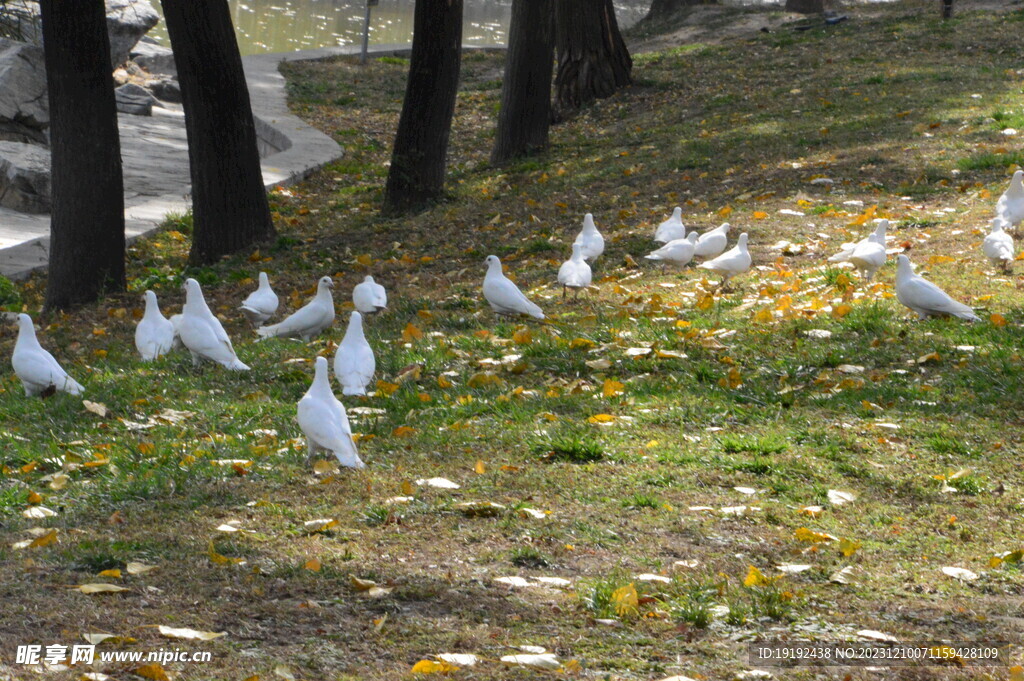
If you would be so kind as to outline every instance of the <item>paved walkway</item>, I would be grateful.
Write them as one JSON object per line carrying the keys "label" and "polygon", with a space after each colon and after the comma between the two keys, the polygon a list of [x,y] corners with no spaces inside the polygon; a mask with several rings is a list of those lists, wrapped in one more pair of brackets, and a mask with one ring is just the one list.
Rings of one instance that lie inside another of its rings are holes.
{"label": "paved walkway", "polygon": [[[180,109],[154,108],[152,117],[119,114],[126,206],[126,235],[131,240],[153,232],[168,212],[182,212],[189,207],[190,178],[184,117]],[[266,186],[286,185],[303,179],[314,170],[341,156],[342,151],[333,139],[309,126],[289,112],[286,101],[285,81],[277,68],[282,61],[317,59],[358,52],[358,48],[342,47],[248,56],[243,59],[258,134],[261,140],[262,170]],[[0,207],[0,274],[13,279],[23,278],[47,264],[50,220],[48,215],[25,215]],[[395,45],[374,47],[374,54],[395,53],[409,48]]]}

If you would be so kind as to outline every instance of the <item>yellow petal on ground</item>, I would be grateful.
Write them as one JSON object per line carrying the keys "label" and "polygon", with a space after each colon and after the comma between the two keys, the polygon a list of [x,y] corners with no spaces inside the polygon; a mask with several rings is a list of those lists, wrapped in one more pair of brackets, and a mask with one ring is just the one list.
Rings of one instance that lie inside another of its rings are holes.
{"label": "yellow petal on ground", "polygon": [[135,668],[132,673],[134,674],[153,681],[170,681],[169,677],[161,665],[153,663]]}
{"label": "yellow petal on ground", "polygon": [[434,674],[447,674],[460,668],[443,660],[421,660],[411,667],[410,673],[423,675]]}
{"label": "yellow petal on ground", "polygon": [[602,389],[602,394],[604,398],[609,398],[621,395],[625,392],[625,385],[622,383],[613,379],[605,379]]}
{"label": "yellow petal on ground", "polygon": [[836,541],[837,537],[826,533],[814,531],[804,527],[801,527],[795,531],[795,538],[800,541],[811,543],[820,543]]}
{"label": "yellow petal on ground", "polygon": [[157,569],[157,566],[147,565],[140,562],[129,562],[126,567],[126,571],[131,575],[140,575],[151,571]]}
{"label": "yellow petal on ground", "polygon": [[162,625],[158,625],[157,629],[161,635],[170,638],[189,640],[193,640],[208,641],[225,636],[228,632],[213,632],[199,631],[188,628],[173,628]]}
{"label": "yellow petal on ground", "polygon": [[744,586],[749,588],[767,585],[771,583],[771,580],[764,575],[757,567],[750,565],[748,568],[748,572],[743,582]]}
{"label": "yellow petal on ground", "polygon": [[377,586],[377,583],[371,580],[359,578],[353,575],[350,575],[350,583],[357,591],[367,591],[376,586]]}
{"label": "yellow petal on ground", "polygon": [[637,612],[639,601],[639,597],[633,582],[617,589],[612,593],[611,600],[617,614],[621,617]]}
{"label": "yellow petal on ground", "polygon": [[84,594],[113,593],[126,591],[129,589],[117,585],[101,583],[90,583],[72,587]]}

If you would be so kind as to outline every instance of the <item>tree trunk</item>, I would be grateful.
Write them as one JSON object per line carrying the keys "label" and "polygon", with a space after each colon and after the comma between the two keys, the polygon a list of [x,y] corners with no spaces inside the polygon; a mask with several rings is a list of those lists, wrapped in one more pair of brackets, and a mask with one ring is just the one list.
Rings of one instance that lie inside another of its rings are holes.
{"label": "tree trunk", "polygon": [[414,15],[414,33],[406,91],[394,145],[384,198],[384,213],[396,214],[423,209],[442,195],[445,175],[446,156],[455,104],[460,70],[463,0],[416,0]]}
{"label": "tree trunk", "polygon": [[808,14],[820,14],[824,12],[823,0],[786,0],[785,7],[786,11]]}
{"label": "tree trunk", "polygon": [[608,97],[619,89],[632,83],[631,76],[632,60],[618,27],[612,0],[556,0],[556,45],[558,64],[556,83],[558,112],[573,111],[595,99]]}
{"label": "tree trunk", "polygon": [[123,177],[104,0],[77,0],[72,3],[42,0],[41,11],[50,117],[51,151],[51,238],[45,308],[61,309],[96,300],[104,292],[125,290],[125,251]]}
{"label": "tree trunk", "polygon": [[553,51],[554,31],[553,0],[513,0],[505,70],[495,144],[491,158],[492,163],[498,164],[545,149],[548,144],[548,135],[551,116],[551,85],[554,55]]}
{"label": "tree trunk", "polygon": [[262,175],[250,100],[227,0],[161,0],[180,85],[188,139],[193,209],[193,239],[189,259],[191,264],[206,264],[275,235]]}

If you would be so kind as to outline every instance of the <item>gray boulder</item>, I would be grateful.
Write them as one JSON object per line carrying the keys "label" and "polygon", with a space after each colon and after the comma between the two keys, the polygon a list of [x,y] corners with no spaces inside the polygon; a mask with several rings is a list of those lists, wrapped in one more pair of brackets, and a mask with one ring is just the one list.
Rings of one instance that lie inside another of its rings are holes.
{"label": "gray boulder", "polygon": [[143,87],[129,83],[115,89],[114,93],[117,110],[123,113],[148,116],[152,115],[152,106],[157,100]]}
{"label": "gray boulder", "polygon": [[130,54],[131,60],[153,75],[161,75],[176,76],[176,67],[171,48],[159,44],[145,36],[135,45]]}
{"label": "gray boulder", "polygon": [[[112,68],[115,68],[128,60],[130,52],[143,35],[157,24],[160,17],[154,9],[149,0],[106,0],[107,22],[110,43]],[[37,19],[40,15],[38,4],[35,0],[24,0],[19,3],[21,13],[28,18],[22,20],[18,26],[22,39],[37,45],[42,45],[41,22]]]}
{"label": "gray boulder", "polygon": [[45,73],[45,64],[42,48],[25,43],[0,38],[0,138],[20,142],[31,141],[46,143],[45,131],[49,124],[48,100]]}
{"label": "gray boulder", "polygon": [[110,40],[112,66],[116,67],[127,61],[132,50],[144,35],[158,23],[160,18],[148,0],[106,0],[108,33]]}
{"label": "gray boulder", "polygon": [[0,205],[25,213],[46,213],[50,211],[50,154],[47,150],[39,146],[15,142],[0,141]]}
{"label": "gray boulder", "polygon": [[181,103],[182,101],[180,86],[174,78],[168,76],[164,76],[159,79],[149,80],[145,81],[144,86],[159,100],[163,102]]}

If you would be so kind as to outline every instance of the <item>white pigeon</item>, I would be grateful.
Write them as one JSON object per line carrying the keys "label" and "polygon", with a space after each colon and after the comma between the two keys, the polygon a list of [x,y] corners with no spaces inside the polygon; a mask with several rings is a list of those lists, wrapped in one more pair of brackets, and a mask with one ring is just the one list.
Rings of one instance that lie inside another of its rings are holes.
{"label": "white pigeon", "polygon": [[328,275],[319,279],[316,293],[313,299],[305,305],[277,324],[257,328],[256,333],[263,339],[273,337],[299,337],[306,341],[333,325],[335,318],[335,309],[332,295],[333,281]]}
{"label": "white pigeon", "polygon": [[582,229],[574,242],[582,245],[582,253],[585,260],[592,261],[601,255],[604,251],[604,238],[597,229],[591,213],[587,213],[584,218]]}
{"label": "white pigeon", "polygon": [[678,267],[682,267],[691,262],[694,254],[698,236],[697,232],[692,232],[684,238],[674,239],[644,257],[647,259],[657,261],[662,261]]}
{"label": "white pigeon", "polygon": [[1005,271],[1011,268],[1014,257],[1014,243],[1011,235],[1004,231],[1005,223],[1002,218],[994,218],[991,223],[991,231],[985,238],[983,242],[983,252],[995,266],[1001,266]]}
{"label": "white pigeon", "polygon": [[366,467],[359,456],[345,409],[332,392],[328,375],[328,360],[321,356],[316,359],[314,379],[310,387],[297,404],[297,421],[307,440],[308,456],[311,460],[317,451],[323,450],[332,452],[342,466],[361,469]]}
{"label": "white pigeon", "polygon": [[698,267],[707,269],[722,277],[721,286],[724,288],[728,280],[733,277],[746,272],[751,268],[752,260],[747,248],[748,235],[742,232],[735,247],[715,258],[701,263]]}
{"label": "white pigeon", "polygon": [[1014,227],[1024,221],[1024,171],[1016,170],[1007,189],[999,198],[996,205],[996,216],[1001,218],[1011,226]]}
{"label": "white pigeon", "polygon": [[981,321],[970,307],[954,300],[937,286],[920,276],[915,274],[909,258],[901,253],[898,257],[895,287],[898,300],[917,314],[921,320],[929,316],[954,316],[969,321]]}
{"label": "white pigeon", "polygon": [[371,314],[376,313],[386,308],[387,304],[387,296],[385,288],[381,285],[375,282],[372,276],[367,275],[362,282],[354,287],[352,293],[352,299],[356,310],[364,314]]}
{"label": "white pigeon", "polygon": [[887,258],[885,245],[876,241],[865,240],[864,242],[858,243],[847,261],[856,267],[866,281],[870,281],[879,268],[885,264]]}
{"label": "white pigeon", "polygon": [[11,358],[11,362],[15,373],[22,382],[26,395],[31,396],[39,395],[51,388],[74,395],[81,395],[84,390],[82,386],[69,376],[49,352],[42,348],[37,339],[32,319],[29,315],[23,313],[18,315],[19,330]]}
{"label": "white pigeon", "polygon": [[497,256],[490,255],[485,259],[488,267],[484,280],[482,288],[484,296],[496,314],[509,315],[527,315],[540,319],[545,319],[544,314],[540,308],[526,297],[513,282],[504,276],[501,262]]}
{"label": "white pigeon", "polygon": [[277,295],[271,288],[266,272],[260,272],[258,288],[243,301],[239,308],[246,317],[254,326],[258,326],[269,319],[278,310],[279,300]]}
{"label": "white pigeon", "polygon": [[884,251],[886,235],[886,231],[889,226],[889,220],[882,219],[878,221],[875,230],[866,237],[855,243],[849,243],[843,244],[843,248],[836,254],[828,258],[828,262],[851,262],[850,258],[852,257],[857,247],[869,243],[876,243],[881,245]]}
{"label": "white pigeon", "polygon": [[727,222],[722,224],[718,227],[706,232],[699,237],[695,246],[694,256],[704,258],[713,258],[718,256],[725,251],[727,244],[727,236],[731,225]]}
{"label": "white pigeon", "polygon": [[213,314],[205,300],[201,287],[195,279],[189,278],[185,283],[186,301],[176,327],[181,342],[190,352],[195,367],[204,359],[217,363],[229,369],[244,371],[250,368],[238,359],[231,342],[219,319]]}
{"label": "white pigeon", "polygon": [[686,229],[681,217],[681,207],[675,207],[671,217],[659,224],[656,230],[654,241],[661,243],[668,243],[672,241],[684,239],[686,235]]}
{"label": "white pigeon", "polygon": [[145,295],[145,309],[143,317],[137,325],[135,332],[135,344],[143,360],[151,361],[167,353],[172,349],[176,332],[173,323],[163,316],[159,308],[157,297],[152,290],[146,290]]}
{"label": "white pigeon", "polygon": [[572,256],[560,266],[558,274],[558,282],[563,288],[563,298],[565,297],[567,288],[573,288],[578,297],[579,290],[588,287],[592,280],[592,270],[583,257],[582,244],[574,243],[572,247]]}
{"label": "white pigeon", "polygon": [[375,371],[375,355],[365,337],[361,312],[353,311],[344,336],[337,348],[334,360],[334,373],[344,395],[364,395]]}

